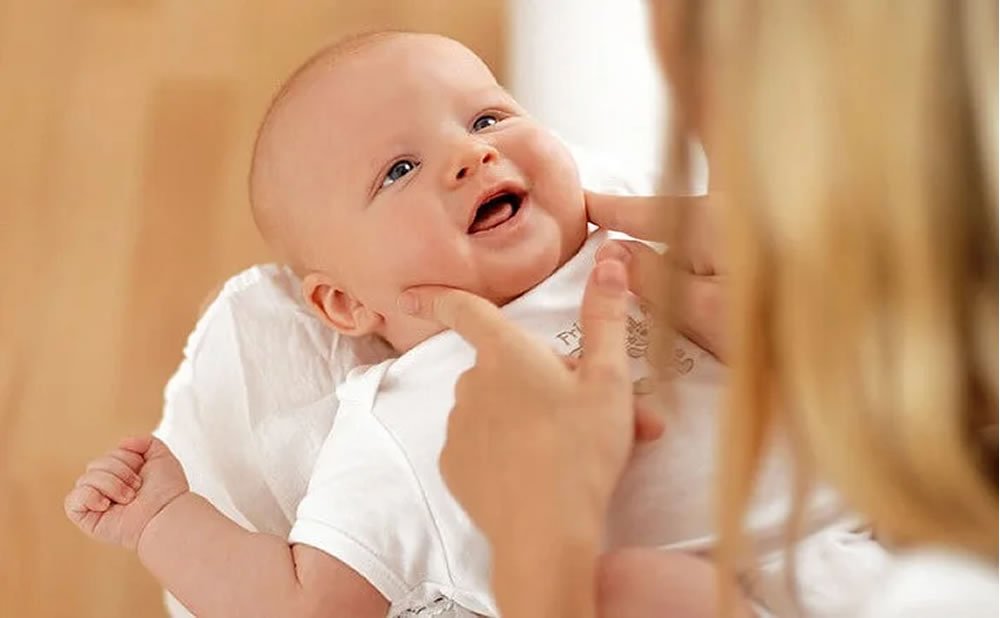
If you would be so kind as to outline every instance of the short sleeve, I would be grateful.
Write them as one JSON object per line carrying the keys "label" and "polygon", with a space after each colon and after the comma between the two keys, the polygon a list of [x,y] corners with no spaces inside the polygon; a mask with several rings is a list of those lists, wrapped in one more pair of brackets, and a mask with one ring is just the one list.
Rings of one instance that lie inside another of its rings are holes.
{"label": "short sleeve", "polygon": [[[430,603],[434,601],[432,590],[447,590],[451,580],[444,558],[445,553],[422,489],[403,450],[397,445],[393,436],[371,412],[371,401],[363,397],[352,397],[352,393],[366,390],[350,379],[338,392],[341,403],[333,428],[321,449],[305,497],[301,502],[289,538],[291,542],[312,546],[340,560],[364,577],[392,603]],[[382,368],[370,369],[368,378],[375,383]],[[426,588],[428,599],[414,594]]]}

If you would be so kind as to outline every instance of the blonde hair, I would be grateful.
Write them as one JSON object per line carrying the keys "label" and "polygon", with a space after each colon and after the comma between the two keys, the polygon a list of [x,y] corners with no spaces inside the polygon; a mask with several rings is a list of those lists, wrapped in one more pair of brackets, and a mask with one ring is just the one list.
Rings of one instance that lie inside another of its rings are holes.
{"label": "blonde hair", "polygon": [[[678,66],[678,119],[692,121],[712,145],[711,162],[728,196],[727,229],[732,343],[730,405],[722,429],[719,506],[723,556],[731,567],[740,554],[742,521],[767,440],[778,426],[792,439],[801,478],[829,481],[886,538],[898,544],[942,544],[996,562],[997,556],[997,111],[997,4],[986,1],[873,2],[869,0],[720,2],[672,2],[670,19],[683,18],[683,28],[660,26],[659,46],[666,66]],[[680,38],[666,41],[664,30]]]}

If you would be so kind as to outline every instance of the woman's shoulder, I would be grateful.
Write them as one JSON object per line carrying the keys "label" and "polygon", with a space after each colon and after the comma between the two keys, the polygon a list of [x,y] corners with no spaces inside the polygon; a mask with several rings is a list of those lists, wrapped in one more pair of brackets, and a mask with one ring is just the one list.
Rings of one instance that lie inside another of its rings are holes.
{"label": "woman's shoulder", "polygon": [[958,616],[965,618],[996,617],[1000,608],[1000,587],[996,565],[987,563],[971,556],[938,549],[928,549],[900,554],[886,573],[885,581],[879,587],[862,614],[863,618],[912,618]]}

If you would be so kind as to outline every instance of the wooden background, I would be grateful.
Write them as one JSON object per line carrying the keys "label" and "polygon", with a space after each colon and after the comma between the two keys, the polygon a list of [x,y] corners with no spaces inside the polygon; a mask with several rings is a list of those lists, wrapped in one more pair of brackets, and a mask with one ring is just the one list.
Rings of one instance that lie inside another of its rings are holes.
{"label": "wooden background", "polygon": [[62,498],[88,459],[105,451],[126,433],[151,431],[159,417],[163,385],[178,363],[184,339],[208,290],[243,267],[269,258],[254,232],[246,206],[245,177],[254,126],[279,80],[324,41],[354,30],[390,27],[437,31],[465,41],[503,75],[504,0],[0,0],[0,617],[163,616],[159,588],[129,552],[87,541],[62,515]]}

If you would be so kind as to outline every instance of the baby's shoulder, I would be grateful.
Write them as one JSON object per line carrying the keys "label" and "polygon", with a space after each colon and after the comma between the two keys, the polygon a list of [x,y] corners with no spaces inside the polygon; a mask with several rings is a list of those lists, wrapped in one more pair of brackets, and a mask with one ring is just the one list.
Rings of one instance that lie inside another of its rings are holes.
{"label": "baby's shoulder", "polygon": [[[339,405],[337,417],[340,428],[363,425],[372,430],[371,424],[394,435],[401,444],[409,443],[413,435],[423,436],[429,427],[446,424],[447,415],[452,406],[454,388],[459,376],[474,363],[474,352],[462,339],[453,333],[442,333],[396,358],[374,365],[359,367],[351,371],[337,390]],[[342,416],[359,417],[355,423],[339,422]]]}
{"label": "baby's shoulder", "polygon": [[337,398],[341,405],[348,403],[357,404],[370,403],[384,378],[385,374],[395,361],[395,359],[390,359],[380,363],[371,365],[362,365],[351,369],[346,375],[342,383],[337,386],[336,391]]}

